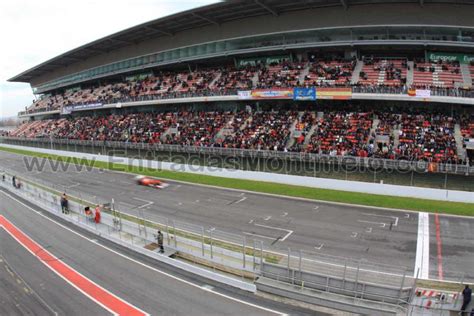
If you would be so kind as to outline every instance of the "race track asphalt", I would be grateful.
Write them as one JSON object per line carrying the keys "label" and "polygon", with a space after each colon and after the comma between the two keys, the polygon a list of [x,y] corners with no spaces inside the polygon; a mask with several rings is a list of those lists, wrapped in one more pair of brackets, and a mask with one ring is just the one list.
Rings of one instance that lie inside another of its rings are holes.
{"label": "race track asphalt", "polygon": [[[136,185],[135,175],[95,169],[77,171],[75,165],[66,170],[54,171],[51,165],[47,164],[40,170],[27,168],[23,156],[0,151],[0,167],[31,179],[53,185],[66,192],[99,203],[109,202],[114,199],[116,208],[124,212],[161,222],[167,219],[182,223],[191,230],[200,231],[200,226],[204,226],[206,230],[214,228],[214,235],[224,239],[237,240],[245,235],[248,240],[262,240],[267,249],[283,253],[302,249],[309,254],[343,262],[347,258],[373,263],[382,270],[407,270],[409,275],[414,275],[418,230],[418,213],[351,206],[265,195],[168,181],[170,187],[160,190]],[[474,240],[470,237],[474,231],[474,218],[462,218],[440,215],[438,238],[434,216],[430,213],[430,278],[458,279],[463,275],[466,280],[474,280]],[[442,265],[442,276],[438,264]]]}
{"label": "race track asphalt", "polygon": [[[277,315],[282,313],[292,315],[328,315],[273,301],[220,284],[216,284],[198,276],[187,274],[181,271],[134,253],[63,221],[23,200],[13,196],[0,189],[0,214],[10,222],[57,258],[103,288],[136,307],[152,315]],[[34,255],[25,249],[0,226],[0,268],[1,294],[0,315],[55,315],[110,315],[110,313],[50,270]],[[3,266],[8,265],[15,271],[13,275]]]}

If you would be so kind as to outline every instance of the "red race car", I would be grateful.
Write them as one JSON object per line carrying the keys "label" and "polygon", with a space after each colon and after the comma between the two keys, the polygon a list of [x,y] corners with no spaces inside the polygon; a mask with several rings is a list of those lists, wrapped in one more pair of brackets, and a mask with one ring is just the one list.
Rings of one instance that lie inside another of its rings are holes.
{"label": "red race car", "polygon": [[137,184],[140,185],[145,186],[162,189],[168,186],[169,185],[160,180],[145,176],[138,176],[137,178],[136,176]]}

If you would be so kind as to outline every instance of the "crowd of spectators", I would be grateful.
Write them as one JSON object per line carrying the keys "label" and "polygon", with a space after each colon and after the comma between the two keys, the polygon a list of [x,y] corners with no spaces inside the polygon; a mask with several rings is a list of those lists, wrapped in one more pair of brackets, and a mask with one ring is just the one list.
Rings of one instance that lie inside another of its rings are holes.
{"label": "crowd of spectators", "polygon": [[327,60],[315,60],[310,63],[308,74],[304,78],[304,84],[308,86],[349,86],[351,82],[353,72],[355,68],[357,61],[356,59],[347,60],[341,59],[329,59]]}
{"label": "crowd of spectators", "polygon": [[256,88],[262,88],[283,87],[281,88],[295,87],[300,85],[300,76],[302,71],[305,67],[305,63],[300,63],[287,61],[283,61],[279,63],[273,63],[267,66],[261,66],[258,75],[258,80]]}
{"label": "crowd of spectators", "polygon": [[[119,102],[195,96],[205,96],[235,94],[237,90],[246,90],[256,88],[288,88],[300,86],[323,86],[328,87],[345,86],[354,88],[355,92],[378,93],[404,93],[408,90],[407,79],[408,63],[406,59],[388,59],[364,58],[362,70],[359,75],[359,80],[356,84],[351,83],[357,63],[356,59],[346,59],[338,58],[322,59],[312,58],[308,61],[297,61],[283,60],[266,65],[260,64],[253,66],[248,65],[240,68],[229,66],[182,71],[161,71],[138,77],[129,77],[123,80],[115,79],[105,83],[73,88],[44,95],[24,110],[31,113],[50,111],[73,105],[92,104],[105,104]],[[434,95],[474,97],[474,90],[463,88],[463,80],[459,63],[453,62],[426,62],[422,60],[414,60],[414,80],[410,88],[421,88],[434,90]]]}
{"label": "crowd of spectators", "polygon": [[383,86],[404,86],[407,81],[407,75],[408,65],[406,60],[394,59],[387,59],[367,58],[363,60],[363,67],[360,76],[359,83],[360,85]]}
{"label": "crowd of spectators", "polygon": [[298,112],[294,110],[281,110],[254,111],[249,107],[244,110],[236,111],[200,111],[184,110],[176,112],[152,113],[138,113],[121,115],[91,116],[54,120],[33,121],[23,124],[17,129],[9,133],[9,136],[32,138],[50,138],[176,145],[183,146],[214,147],[261,150],[303,152],[339,156],[373,157],[391,159],[423,160],[435,162],[459,162],[454,130],[455,124],[460,125],[462,135],[467,138],[474,137],[474,121],[472,116],[450,116],[438,113],[423,111],[406,111],[395,108],[384,111],[359,108],[318,108],[318,113],[311,109]]}
{"label": "crowd of spectators", "polygon": [[460,118],[460,123],[461,133],[464,139],[474,139],[474,115],[462,115]]}
{"label": "crowd of spectators", "polygon": [[372,124],[372,117],[371,113],[353,113],[338,111],[334,112],[324,113],[323,117],[316,122],[317,126],[306,149],[307,152],[322,154],[326,154],[332,156],[346,156],[369,157],[369,153],[366,147]]}
{"label": "crowd of spectators", "polygon": [[220,146],[227,148],[251,149],[258,150],[264,150],[285,151],[291,133],[290,129],[297,117],[298,113],[294,111],[280,111],[276,112],[270,111],[268,112],[255,112],[245,121],[245,125],[237,129],[235,133],[226,136],[223,140]]}
{"label": "crowd of spectators", "polygon": [[408,157],[412,157],[416,160],[427,160],[437,162],[453,161],[456,162],[458,161],[455,137],[454,132],[455,119],[441,114],[426,114],[414,115],[402,114],[399,138],[400,145],[396,149],[397,156]]}
{"label": "crowd of spectators", "polygon": [[221,70],[220,75],[212,88],[220,91],[228,89],[233,90],[238,89],[245,90],[252,89],[253,85],[253,80],[257,72],[257,67],[251,66],[247,66],[240,69],[236,69],[233,67],[228,67]]}

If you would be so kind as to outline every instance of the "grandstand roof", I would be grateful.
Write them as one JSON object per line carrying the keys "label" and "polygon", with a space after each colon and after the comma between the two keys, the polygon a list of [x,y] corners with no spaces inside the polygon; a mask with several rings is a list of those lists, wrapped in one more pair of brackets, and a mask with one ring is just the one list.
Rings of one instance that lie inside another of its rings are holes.
{"label": "grandstand roof", "polygon": [[317,8],[338,6],[347,10],[352,6],[359,5],[395,3],[417,3],[421,6],[432,3],[457,4],[469,4],[474,5],[474,0],[367,0],[246,0],[229,0],[178,13],[141,24],[121,31],[76,48],[53,58],[15,76],[8,80],[14,82],[29,82],[34,78],[55,70],[71,63],[83,60],[127,46],[139,43],[157,37],[172,36],[177,33],[187,30],[212,25],[220,25],[224,23],[245,18],[269,15],[277,16],[286,12]]}

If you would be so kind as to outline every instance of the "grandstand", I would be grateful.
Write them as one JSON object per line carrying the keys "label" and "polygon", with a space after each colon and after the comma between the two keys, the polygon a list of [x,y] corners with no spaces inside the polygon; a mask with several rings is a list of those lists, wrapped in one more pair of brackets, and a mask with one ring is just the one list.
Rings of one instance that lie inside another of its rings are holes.
{"label": "grandstand", "polygon": [[474,158],[473,133],[474,23],[472,19],[472,1],[332,1],[267,1],[230,1],[202,7],[145,23],[95,41],[65,53],[13,77],[9,81],[30,83],[37,97],[19,116],[28,121],[7,135],[16,138],[41,138],[174,145],[185,147],[214,147],[398,160],[423,161],[466,165]]}

